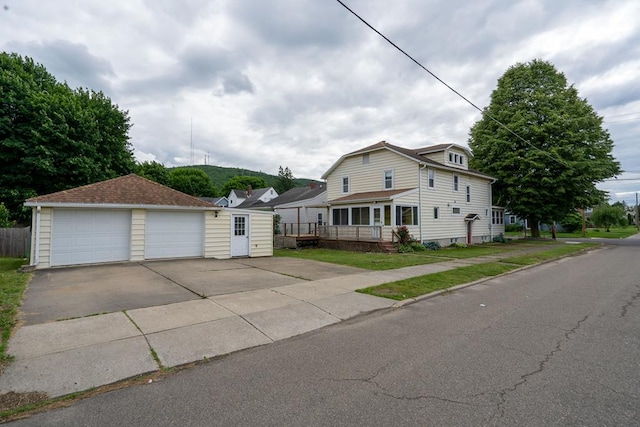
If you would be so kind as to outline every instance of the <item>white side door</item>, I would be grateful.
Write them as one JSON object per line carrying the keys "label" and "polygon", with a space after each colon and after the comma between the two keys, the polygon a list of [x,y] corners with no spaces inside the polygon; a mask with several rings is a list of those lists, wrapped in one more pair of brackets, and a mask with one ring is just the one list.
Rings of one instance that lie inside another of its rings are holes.
{"label": "white side door", "polygon": [[249,256],[249,215],[232,215],[231,256],[234,257]]}

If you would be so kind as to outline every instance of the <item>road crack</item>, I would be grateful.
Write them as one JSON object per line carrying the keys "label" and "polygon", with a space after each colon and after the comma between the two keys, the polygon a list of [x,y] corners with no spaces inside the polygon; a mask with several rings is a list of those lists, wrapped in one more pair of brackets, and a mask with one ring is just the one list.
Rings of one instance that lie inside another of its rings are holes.
{"label": "road crack", "polygon": [[557,342],[553,350],[544,356],[538,363],[538,367],[531,371],[520,376],[520,379],[512,386],[498,391],[498,396],[499,400],[497,404],[496,412],[492,415],[491,419],[497,418],[503,418],[505,414],[505,409],[504,407],[507,401],[507,396],[511,393],[516,392],[519,387],[527,383],[530,378],[544,371],[546,366],[556,354],[562,351],[563,344],[569,341],[576,332],[589,317],[587,314],[583,319],[579,320],[573,328],[565,331],[564,338]]}
{"label": "road crack", "polygon": [[331,378],[321,378],[325,381],[342,382],[357,382],[370,384],[375,387],[374,394],[383,396],[398,400],[410,401],[427,400],[435,400],[446,403],[450,403],[471,406],[469,403],[446,398],[434,395],[422,395],[410,396],[393,394],[377,381],[377,378],[393,364],[390,362],[380,368],[373,374],[368,377],[362,378],[343,378],[339,379]]}
{"label": "road crack", "polygon": [[[627,316],[629,307],[633,306],[636,301],[640,298],[640,290],[633,295],[631,297],[622,308],[620,317],[623,318]],[[640,286],[636,285],[637,286],[635,287],[640,289]]]}

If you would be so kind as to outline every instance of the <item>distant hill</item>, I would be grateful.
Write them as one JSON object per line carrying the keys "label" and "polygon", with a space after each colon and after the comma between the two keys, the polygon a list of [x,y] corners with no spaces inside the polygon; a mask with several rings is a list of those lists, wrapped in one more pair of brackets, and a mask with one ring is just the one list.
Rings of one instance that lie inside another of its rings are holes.
{"label": "distant hill", "polygon": [[[275,186],[277,181],[277,175],[271,175],[263,172],[259,172],[240,168],[231,168],[208,165],[195,165],[191,167],[203,170],[211,179],[213,183],[217,188],[221,188],[223,186],[232,178],[236,176],[254,176],[261,177],[266,181],[269,186]],[[294,181],[297,187],[307,186],[314,180],[303,178],[295,178]]]}

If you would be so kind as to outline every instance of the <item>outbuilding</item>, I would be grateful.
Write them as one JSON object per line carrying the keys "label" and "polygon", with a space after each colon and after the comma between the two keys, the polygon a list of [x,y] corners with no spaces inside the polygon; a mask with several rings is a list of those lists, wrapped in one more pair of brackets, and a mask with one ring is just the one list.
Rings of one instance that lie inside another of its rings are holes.
{"label": "outbuilding", "polygon": [[32,222],[31,265],[38,269],[52,267],[114,262],[195,257],[223,259],[234,257],[273,256],[273,214],[269,212],[224,208],[132,174],[72,189],[28,199],[24,205],[33,208]]}

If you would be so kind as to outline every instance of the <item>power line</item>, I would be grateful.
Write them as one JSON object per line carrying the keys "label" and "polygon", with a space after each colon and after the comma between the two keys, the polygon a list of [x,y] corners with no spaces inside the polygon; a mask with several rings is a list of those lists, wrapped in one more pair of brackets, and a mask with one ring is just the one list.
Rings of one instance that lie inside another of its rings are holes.
{"label": "power line", "polygon": [[417,65],[450,90],[474,108],[492,120],[511,134],[528,145],[544,154],[551,159],[564,166],[568,167],[568,165],[563,161],[554,157],[546,151],[540,149],[507,127],[507,126],[491,115],[483,110],[427,68],[405,51],[383,34],[375,28],[340,0],[335,0],[368,27]]}

